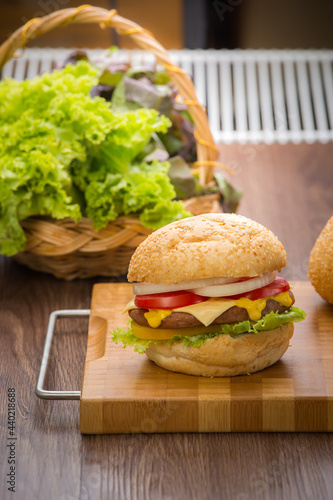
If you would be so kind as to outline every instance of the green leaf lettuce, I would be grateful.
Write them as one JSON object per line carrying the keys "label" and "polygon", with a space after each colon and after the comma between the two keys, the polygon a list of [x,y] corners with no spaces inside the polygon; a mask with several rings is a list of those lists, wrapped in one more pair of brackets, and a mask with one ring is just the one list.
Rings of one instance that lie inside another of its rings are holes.
{"label": "green leaf lettuce", "polygon": [[172,122],[153,109],[140,109],[124,112],[115,112],[104,98],[90,96],[91,88],[96,85],[101,71],[86,60],[81,60],[75,66],[69,65],[62,69],[20,82],[10,79],[0,81],[0,254],[13,255],[24,248],[26,238],[19,222],[31,216],[48,216],[58,219],[69,217],[77,221],[83,216],[90,217],[98,230],[121,214],[138,213],[142,223],[154,228],[188,215],[181,203],[171,201],[175,193],[167,173],[168,165],[157,162],[151,164],[141,163],[134,160],[150,142],[153,134],[166,132]]}

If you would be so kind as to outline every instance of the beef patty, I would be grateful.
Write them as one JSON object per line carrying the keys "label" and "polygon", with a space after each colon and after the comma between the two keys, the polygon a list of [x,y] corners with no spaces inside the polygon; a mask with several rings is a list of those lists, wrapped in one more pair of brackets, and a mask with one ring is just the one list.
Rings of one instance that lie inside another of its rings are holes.
{"label": "beef patty", "polygon": [[[173,328],[184,328],[202,325],[200,321],[190,314],[181,312],[173,312],[164,319],[163,319],[159,328],[164,328],[168,329]],[[211,324],[224,324],[237,323],[243,321],[250,320],[247,310],[234,305],[215,319]],[[130,317],[137,323],[142,326],[150,326],[143,314],[149,310],[147,309],[138,308],[129,311]],[[263,310],[261,316],[262,317],[273,311],[281,313],[286,311],[291,307],[282,306],[272,299],[267,301],[266,306]],[[290,289],[288,292],[292,300],[292,305],[295,300]]]}

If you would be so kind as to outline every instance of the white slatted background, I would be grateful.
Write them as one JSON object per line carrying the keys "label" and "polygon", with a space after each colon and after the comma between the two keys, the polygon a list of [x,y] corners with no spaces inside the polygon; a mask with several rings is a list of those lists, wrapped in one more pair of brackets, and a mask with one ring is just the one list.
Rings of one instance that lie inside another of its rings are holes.
{"label": "white slatted background", "polygon": [[[210,124],[215,140],[227,143],[236,142],[299,142],[303,141],[310,142],[318,141],[325,142],[333,140],[333,50],[311,51],[294,50],[290,51],[244,50],[181,50],[183,51],[169,51],[174,61],[193,77],[199,101],[207,107]],[[27,49],[21,58],[10,60],[2,70],[2,76],[9,76],[21,80],[52,69],[56,63],[63,60],[70,53],[71,49]],[[136,51],[119,51],[119,57],[130,57],[133,62],[148,62],[154,59],[151,53]],[[89,55],[96,57],[102,51],[98,50],[88,50]]]}

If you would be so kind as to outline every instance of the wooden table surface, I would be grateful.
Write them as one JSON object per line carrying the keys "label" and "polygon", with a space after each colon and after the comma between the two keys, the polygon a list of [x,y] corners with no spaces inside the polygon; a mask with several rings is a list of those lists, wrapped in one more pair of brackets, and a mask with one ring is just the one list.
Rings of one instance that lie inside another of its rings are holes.
{"label": "wooden table surface", "polygon": [[[109,281],[104,278],[67,282],[26,269],[8,258],[0,257],[0,331],[1,443],[0,498],[45,500],[102,499],[231,499],[236,500],[259,499],[333,499],[333,435],[325,433],[242,433],[200,434],[147,434],[82,436],[79,431],[79,401],[45,401],[35,397],[35,388],[49,315],[53,310],[89,308],[93,284]],[[235,169],[234,184],[244,189],[245,193],[239,212],[268,226],[281,239],[288,253],[288,265],[282,274],[292,280],[306,280],[309,253],[320,231],[333,212],[333,143],[306,145],[231,145],[222,147],[222,160]],[[47,389],[80,389],[86,344],[87,319],[62,319],[57,324],[46,384]],[[10,439],[7,423],[7,395],[10,388],[15,388],[16,402],[15,440]],[[9,459],[11,451],[15,456],[15,494],[8,490]]]}

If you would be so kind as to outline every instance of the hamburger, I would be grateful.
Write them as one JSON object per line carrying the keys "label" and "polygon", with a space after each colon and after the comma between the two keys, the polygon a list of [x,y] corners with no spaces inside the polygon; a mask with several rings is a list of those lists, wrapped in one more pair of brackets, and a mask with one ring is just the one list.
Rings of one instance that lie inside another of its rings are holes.
{"label": "hamburger", "polygon": [[294,306],[294,297],[287,280],[276,275],[286,264],[286,253],[281,243],[271,231],[260,224],[240,215],[215,213],[196,216],[174,222],[152,233],[138,246],[131,259],[128,272],[128,279],[133,285],[134,299],[124,308],[130,317],[129,327],[125,332],[119,328],[112,332],[114,342],[132,346],[140,353],[144,353],[159,366],[175,372],[208,377],[248,374],[261,370],[279,360],[287,349],[294,330],[293,323],[304,319],[305,313]]}

